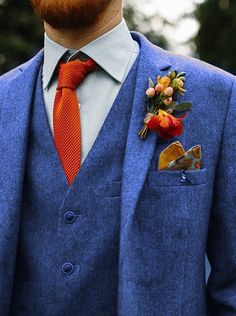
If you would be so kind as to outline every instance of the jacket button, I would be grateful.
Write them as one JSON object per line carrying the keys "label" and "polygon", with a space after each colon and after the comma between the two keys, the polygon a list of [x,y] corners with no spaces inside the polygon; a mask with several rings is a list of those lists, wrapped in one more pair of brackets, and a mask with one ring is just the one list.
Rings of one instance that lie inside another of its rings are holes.
{"label": "jacket button", "polygon": [[182,183],[186,183],[187,181],[187,177],[184,170],[183,172],[182,170],[181,175],[180,183],[181,182]]}
{"label": "jacket button", "polygon": [[73,211],[69,211],[64,214],[64,218],[65,222],[69,224],[73,223],[76,219],[76,216],[74,212]]}
{"label": "jacket button", "polygon": [[64,263],[62,267],[62,269],[63,273],[69,275],[69,274],[73,273],[74,269],[74,266],[70,263]]}

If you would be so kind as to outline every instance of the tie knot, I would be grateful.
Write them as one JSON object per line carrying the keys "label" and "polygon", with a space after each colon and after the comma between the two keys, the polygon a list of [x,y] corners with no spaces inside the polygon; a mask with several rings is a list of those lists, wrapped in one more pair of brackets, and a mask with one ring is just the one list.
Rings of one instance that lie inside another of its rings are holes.
{"label": "tie knot", "polygon": [[93,70],[95,68],[96,64],[90,57],[89,59],[85,61],[81,61],[77,60],[59,64],[59,69],[58,84],[57,89],[68,88],[72,90],[75,90],[82,81],[86,78],[87,74]]}

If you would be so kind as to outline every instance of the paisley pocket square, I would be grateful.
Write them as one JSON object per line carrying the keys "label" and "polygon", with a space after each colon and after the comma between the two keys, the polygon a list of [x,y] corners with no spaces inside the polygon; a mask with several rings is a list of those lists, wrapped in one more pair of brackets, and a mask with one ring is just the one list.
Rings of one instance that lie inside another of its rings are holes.
{"label": "paisley pocket square", "polygon": [[171,144],[166,148],[162,151],[159,157],[158,168],[158,170],[189,170],[200,169],[201,167],[202,159],[202,155],[201,146],[197,145],[193,147],[186,151],[185,151],[183,147],[179,141],[176,141]]}

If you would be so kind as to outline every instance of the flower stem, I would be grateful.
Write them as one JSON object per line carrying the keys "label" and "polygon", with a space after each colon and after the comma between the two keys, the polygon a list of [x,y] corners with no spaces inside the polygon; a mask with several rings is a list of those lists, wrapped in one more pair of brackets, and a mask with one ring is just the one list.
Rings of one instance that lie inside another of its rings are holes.
{"label": "flower stem", "polygon": [[141,129],[139,133],[139,137],[144,140],[146,138],[148,130],[147,124],[144,124],[143,128]]}
{"label": "flower stem", "polygon": [[[146,123],[145,123],[143,127],[140,131],[138,135],[139,135],[140,139],[144,140],[145,139],[146,139],[148,131],[149,130]],[[156,107],[154,111],[151,113],[155,115],[158,113],[159,109],[159,107]]]}

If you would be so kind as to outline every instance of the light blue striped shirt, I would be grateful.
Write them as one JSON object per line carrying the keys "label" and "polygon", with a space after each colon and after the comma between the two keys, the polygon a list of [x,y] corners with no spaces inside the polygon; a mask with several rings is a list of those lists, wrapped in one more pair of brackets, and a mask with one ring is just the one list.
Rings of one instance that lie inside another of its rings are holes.
{"label": "light blue striped shirt", "polygon": [[95,72],[91,73],[77,89],[78,98],[80,105],[80,109],[82,136],[82,163],[89,152],[120,89],[139,52],[139,44],[133,40],[131,36],[124,20],[121,23],[110,31],[99,37],[82,48],[78,51],[74,50],[70,50],[54,42],[45,34],[43,74],[43,87],[47,117],[50,128],[53,136],[53,110],[54,98],[56,93],[57,81],[55,70],[59,61],[62,57],[68,60],[78,58],[82,52],[94,60],[101,67]]}

